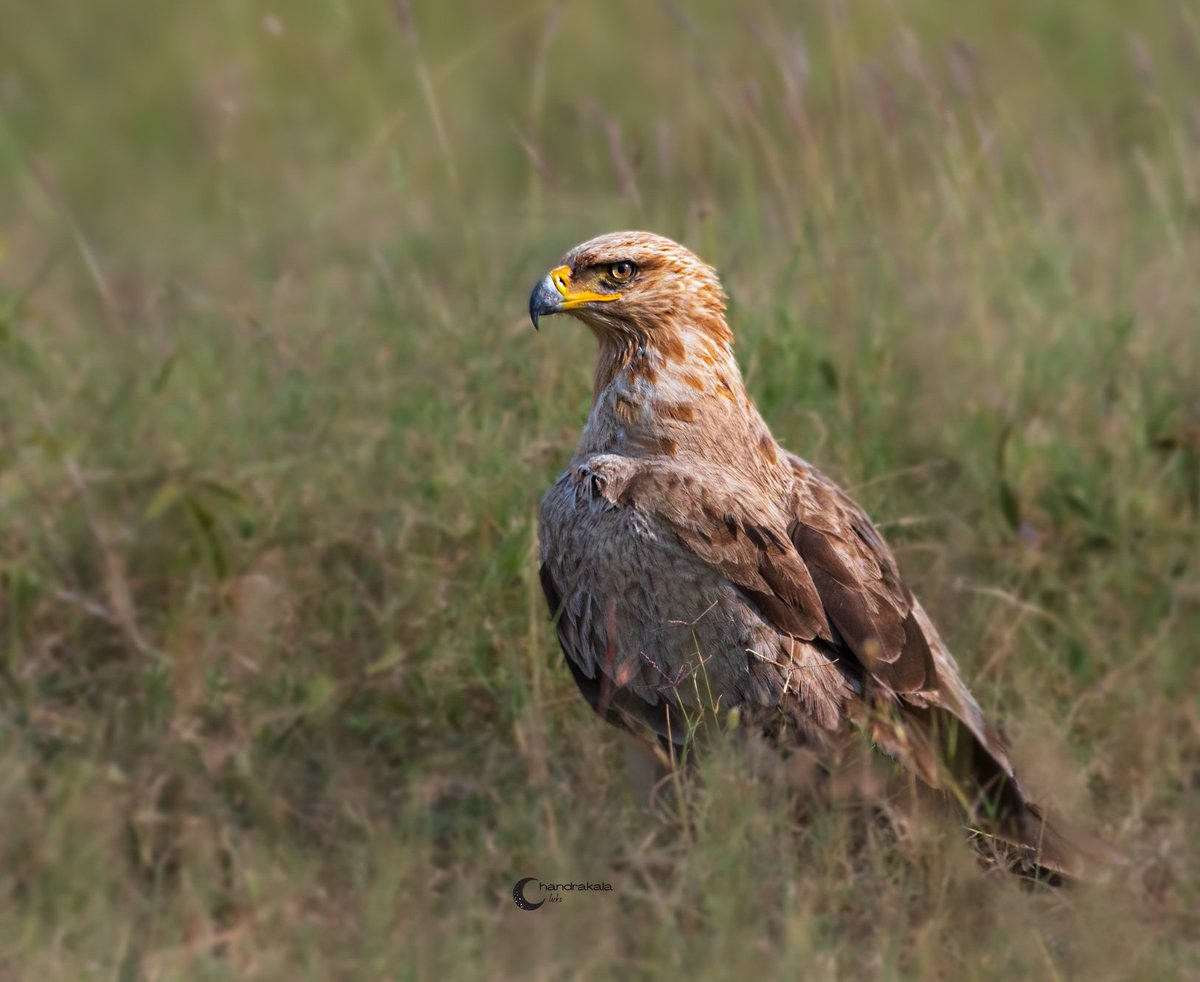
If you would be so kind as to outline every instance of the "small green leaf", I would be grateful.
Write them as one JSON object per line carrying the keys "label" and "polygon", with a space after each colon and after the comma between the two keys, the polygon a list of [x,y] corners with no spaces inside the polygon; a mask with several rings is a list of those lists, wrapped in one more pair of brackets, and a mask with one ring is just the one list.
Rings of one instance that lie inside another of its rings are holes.
{"label": "small green leaf", "polygon": [[189,511],[194,519],[200,538],[207,551],[215,572],[221,578],[225,577],[228,571],[227,563],[214,515],[203,502],[194,497],[189,497],[187,502]]}
{"label": "small green leaf", "polygon": [[155,375],[151,383],[150,389],[152,393],[157,394],[163,390],[171,375],[178,356],[178,349],[173,349],[163,361]]}
{"label": "small green leaf", "polygon": [[823,380],[832,392],[838,392],[840,387],[840,382],[838,372],[836,367],[832,360],[827,357],[822,357],[818,359],[816,364],[818,372]]}
{"label": "small green leaf", "polygon": [[145,510],[144,516],[146,520],[153,521],[163,516],[180,500],[185,490],[183,486],[174,480],[169,480],[160,485]]}
{"label": "small green leaf", "polygon": [[399,664],[404,657],[404,653],[398,644],[392,644],[387,649],[384,654],[366,666],[365,675],[372,676],[383,673]]}
{"label": "small green leaf", "polygon": [[1001,477],[999,483],[1000,506],[1006,520],[1014,531],[1021,527],[1021,511],[1018,497],[1016,492],[1010,483],[1006,478]]}

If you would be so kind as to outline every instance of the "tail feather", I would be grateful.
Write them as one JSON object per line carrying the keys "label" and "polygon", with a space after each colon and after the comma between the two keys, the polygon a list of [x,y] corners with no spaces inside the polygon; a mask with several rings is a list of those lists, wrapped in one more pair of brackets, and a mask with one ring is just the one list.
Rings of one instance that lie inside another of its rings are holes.
{"label": "tail feather", "polygon": [[1018,782],[997,737],[995,750],[952,713],[938,706],[921,707],[903,703],[892,703],[877,708],[871,719],[871,734],[877,745],[933,789],[945,793],[956,802],[974,832],[977,845],[992,856],[1000,858],[1020,872],[1076,880],[1094,879],[1114,859],[1111,849],[1079,831],[1065,829],[1057,818],[1050,819],[1041,808],[1029,801]]}

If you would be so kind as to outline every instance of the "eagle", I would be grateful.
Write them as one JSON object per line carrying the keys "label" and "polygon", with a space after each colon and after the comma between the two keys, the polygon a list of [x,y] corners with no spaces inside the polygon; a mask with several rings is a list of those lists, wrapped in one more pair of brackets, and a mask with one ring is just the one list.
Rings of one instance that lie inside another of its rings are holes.
{"label": "eagle", "polygon": [[590,328],[599,345],[590,411],[571,464],[542,498],[539,510],[540,580],[568,669],[594,711],[610,723],[648,739],[673,761],[688,759],[704,727],[754,729],[774,746],[823,752],[856,728],[927,787],[950,796],[983,841],[1004,843],[1009,863],[1020,871],[1071,878],[1081,875],[1085,855],[1023,791],[998,731],[987,720],[923,607],[904,582],[890,548],[860,506],[819,469],[779,445],[746,390],[734,353],[724,291],[714,269],[677,242],[645,231],[603,234],[571,249],[532,290],[528,309],[535,328],[546,315],[569,313]]}

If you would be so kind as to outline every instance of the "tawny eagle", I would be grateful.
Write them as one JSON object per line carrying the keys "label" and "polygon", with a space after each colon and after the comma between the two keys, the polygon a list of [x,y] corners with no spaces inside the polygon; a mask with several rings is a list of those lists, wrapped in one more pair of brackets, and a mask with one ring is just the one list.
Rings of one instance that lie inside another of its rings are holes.
{"label": "tawny eagle", "polygon": [[975,827],[1014,846],[1024,866],[1075,873],[1080,853],[1052,828],[1019,785],[1002,739],[983,714],[925,611],[902,579],[892,553],[863,510],[827,476],[778,444],[747,393],[733,352],[724,291],[713,269],[676,242],[646,232],[620,232],[597,237],[571,250],[533,289],[528,309],[535,325],[546,315],[568,312],[588,326],[600,343],[591,410],[571,464],[540,502],[541,581],[568,666],[584,696],[607,721],[657,740],[673,754],[684,750],[700,719],[726,714],[782,743],[821,748],[854,724],[929,787],[951,793]]}

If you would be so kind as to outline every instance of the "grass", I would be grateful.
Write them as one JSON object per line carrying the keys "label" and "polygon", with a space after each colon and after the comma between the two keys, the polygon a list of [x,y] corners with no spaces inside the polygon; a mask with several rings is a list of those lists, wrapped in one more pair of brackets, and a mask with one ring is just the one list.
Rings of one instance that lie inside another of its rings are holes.
{"label": "grass", "polygon": [[[1200,562],[1200,21],[1188,5],[1056,2],[783,4],[379,3],[29,5],[0,0],[0,834],[0,977],[49,979],[643,977],[1195,978],[1200,955]],[[568,321],[533,335],[523,314],[528,288],[575,241],[618,227],[647,227],[686,241],[722,270],[748,384],[779,438],[844,481],[881,524],[988,712],[1004,724],[1029,783],[1118,843],[1130,859],[1108,885],[1046,896],[979,872],[952,827],[897,841],[845,810],[813,807],[799,823],[788,791],[750,777],[731,748],[716,748],[672,817],[647,814],[631,792],[617,735],[591,717],[562,666],[535,581],[536,500],[568,459],[587,409],[593,342]],[[613,883],[529,915],[511,904],[512,883],[520,876]]]}

